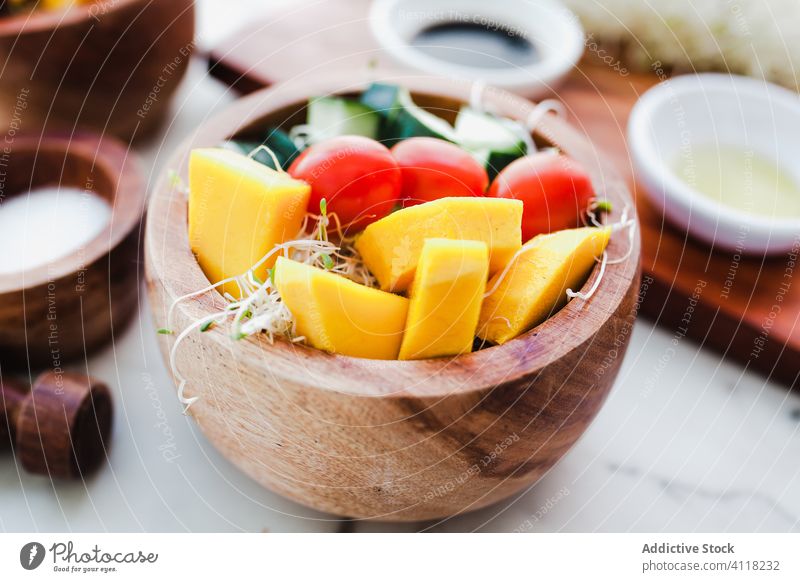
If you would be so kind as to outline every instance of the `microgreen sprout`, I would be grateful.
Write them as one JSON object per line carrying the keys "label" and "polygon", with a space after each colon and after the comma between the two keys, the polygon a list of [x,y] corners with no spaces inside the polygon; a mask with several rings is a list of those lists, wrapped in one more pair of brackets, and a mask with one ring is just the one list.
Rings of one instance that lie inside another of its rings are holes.
{"label": "microgreen sprout", "polygon": [[[221,289],[225,285],[233,285],[239,290],[238,297],[226,292],[220,298],[223,302],[223,306],[213,313],[189,324],[176,338],[170,350],[170,365],[177,382],[180,402],[188,409],[199,397],[185,397],[186,380],[178,369],[177,358],[178,346],[194,331],[206,332],[214,327],[228,324],[228,335],[232,341],[241,341],[254,334],[263,334],[270,343],[277,336],[285,337],[294,342],[303,342],[305,338],[297,336],[295,318],[283,302],[275,284],[275,267],[267,268],[265,280],[255,274],[281,256],[334,273],[372,288],[377,287],[377,281],[364,264],[353,246],[353,240],[344,236],[342,226],[336,214],[329,213],[326,201],[321,200],[319,215],[308,214],[301,230],[294,239],[277,245],[265,255],[244,274],[228,278],[217,283],[175,299],[168,310],[167,324],[171,326],[176,308],[181,302]],[[328,227],[339,242],[335,243],[328,239]]]}
{"label": "microgreen sprout", "polygon": [[595,209],[597,212],[610,213],[613,211],[613,206],[611,202],[607,200],[596,201]]}
{"label": "microgreen sprout", "polygon": [[169,182],[170,186],[177,189],[182,187],[183,183],[181,178],[179,174],[174,170],[169,170],[168,177]]}
{"label": "microgreen sprout", "polygon": [[247,154],[247,158],[254,159],[257,154],[263,151],[269,155],[273,162],[276,171],[283,173],[287,173],[283,169],[281,164],[277,156],[273,150],[264,144],[261,144]]}

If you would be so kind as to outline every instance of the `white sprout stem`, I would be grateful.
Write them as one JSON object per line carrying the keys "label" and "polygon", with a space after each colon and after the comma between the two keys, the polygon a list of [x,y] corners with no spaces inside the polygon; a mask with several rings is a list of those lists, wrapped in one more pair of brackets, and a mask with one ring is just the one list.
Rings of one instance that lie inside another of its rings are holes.
{"label": "white sprout stem", "polygon": [[483,112],[484,110],[484,96],[487,86],[486,82],[482,79],[478,78],[471,84],[469,103],[472,109]]}
{"label": "white sprout stem", "polygon": [[230,277],[208,286],[202,289],[180,296],[173,301],[168,309],[167,318],[167,329],[171,328],[172,317],[175,308],[179,303],[191,298],[205,294],[227,283],[238,282],[238,277]]}
{"label": "white sprout stem", "polygon": [[616,259],[608,260],[608,264],[618,264],[628,260],[632,253],[637,225],[635,217],[627,218],[631,208],[626,204],[621,214],[620,221],[612,225],[612,232],[617,232],[626,228],[628,232],[628,250],[624,255]]}
{"label": "white sprout stem", "polygon": [[284,174],[286,173],[283,169],[276,155],[273,150],[264,144],[261,144],[254,149],[248,153],[247,158],[253,159],[259,152],[263,151],[267,153],[271,158],[275,166],[276,171]]}
{"label": "white sprout stem", "polygon": [[530,132],[534,132],[536,129],[540,121],[549,113],[554,113],[560,117],[564,117],[566,114],[566,109],[562,102],[555,99],[545,99],[534,106],[534,107],[529,114],[525,122],[525,125]]}
{"label": "white sprout stem", "polygon": [[303,149],[314,142],[313,127],[307,124],[300,124],[291,128],[289,132],[289,137],[290,139],[298,149]]}
{"label": "white sprout stem", "polygon": [[585,301],[590,299],[596,292],[605,274],[607,265],[619,264],[627,260],[631,256],[636,227],[636,222],[635,218],[628,218],[630,207],[626,204],[621,214],[620,221],[611,225],[612,234],[627,228],[629,243],[627,252],[621,257],[611,260],[608,257],[608,253],[604,249],[600,263],[600,271],[597,278],[591,288],[586,293],[576,292],[571,289],[567,289],[566,293],[569,298],[579,298]]}
{"label": "white sprout stem", "polygon": [[[338,246],[327,240],[327,228],[332,221],[339,233],[342,227],[338,217],[333,213],[322,212],[321,215],[306,215],[302,229],[295,239],[276,245],[244,274],[226,279],[197,291],[182,296],[173,301],[168,312],[168,323],[172,321],[174,309],[180,302],[209,292],[227,283],[236,283],[240,291],[241,298],[236,298],[226,291],[222,296],[229,302],[222,310],[194,322],[178,335],[170,351],[169,362],[178,385],[178,396],[185,414],[198,397],[187,398],[185,394],[186,378],[181,374],[177,364],[177,351],[179,346],[190,333],[210,323],[218,324],[231,317],[229,335],[235,340],[264,331],[269,342],[274,342],[274,335],[284,335],[293,342],[303,342],[305,337],[296,337],[296,321],[293,315],[282,301],[270,278],[265,281],[259,281],[254,273],[277,253],[303,263],[321,267],[371,287],[377,286],[377,282],[351,247]],[[308,223],[312,220],[317,221],[313,231],[307,232]]]}
{"label": "white sprout stem", "polygon": [[200,398],[198,397],[186,398],[184,392],[187,381],[180,372],[177,365],[177,348],[186,337],[194,330],[200,328],[206,324],[216,320],[220,314],[216,313],[212,315],[205,317],[191,324],[179,334],[170,350],[169,358],[170,366],[175,377],[178,382],[178,388],[177,390],[179,402],[185,406],[183,413],[186,414],[190,406]]}
{"label": "white sprout stem", "polygon": [[607,263],[607,252],[603,250],[602,258],[600,265],[600,271],[597,278],[591,288],[586,293],[576,292],[569,288],[566,291],[566,295],[570,298],[579,298],[585,301],[592,297],[598,289],[605,272]]}
{"label": "white sprout stem", "polygon": [[510,271],[514,264],[523,253],[540,245],[540,240],[535,244],[529,243],[521,247],[512,257],[503,269],[491,289],[485,293],[484,292],[483,299],[487,298],[497,291],[503,281]]}

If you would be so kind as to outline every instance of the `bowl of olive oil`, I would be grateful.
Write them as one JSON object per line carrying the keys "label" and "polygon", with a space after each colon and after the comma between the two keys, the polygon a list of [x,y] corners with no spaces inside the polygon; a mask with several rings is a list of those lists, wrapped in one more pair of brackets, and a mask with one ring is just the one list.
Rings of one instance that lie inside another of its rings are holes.
{"label": "bowl of olive oil", "polygon": [[686,230],[692,237],[724,251],[758,255],[786,253],[800,244],[800,129],[800,95],[762,80],[725,74],[700,74],[674,77],[658,85],[643,95],[632,111],[628,128],[628,141],[637,180],[650,200],[670,222]]}

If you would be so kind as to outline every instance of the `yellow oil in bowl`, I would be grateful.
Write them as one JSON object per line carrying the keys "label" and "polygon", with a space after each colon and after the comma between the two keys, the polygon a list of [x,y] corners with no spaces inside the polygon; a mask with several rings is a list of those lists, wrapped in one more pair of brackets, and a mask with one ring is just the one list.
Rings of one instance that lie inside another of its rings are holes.
{"label": "yellow oil in bowl", "polygon": [[774,218],[800,218],[800,187],[795,179],[776,162],[751,150],[714,144],[693,147],[677,156],[672,165],[673,169],[682,180],[699,193],[721,204],[752,214]]}

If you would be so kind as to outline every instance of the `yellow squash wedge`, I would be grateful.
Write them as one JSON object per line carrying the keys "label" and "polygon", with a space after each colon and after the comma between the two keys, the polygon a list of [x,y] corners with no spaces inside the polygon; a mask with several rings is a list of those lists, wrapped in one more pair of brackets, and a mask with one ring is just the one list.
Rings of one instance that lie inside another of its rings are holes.
{"label": "yellow squash wedge", "polygon": [[365,264],[375,276],[384,290],[398,292],[406,291],[412,282],[425,239],[432,238],[481,241],[487,244],[489,256],[489,272],[493,273],[502,268],[521,247],[521,222],[523,203],[518,200],[491,198],[468,198],[450,197],[399,210],[368,226],[354,244]]}
{"label": "yellow squash wedge", "polygon": [[[212,283],[245,273],[275,246],[296,236],[302,226],[310,192],[309,185],[284,173],[278,172],[236,152],[215,148],[192,150],[189,173],[189,237],[191,248],[204,272]],[[260,267],[255,274],[263,280],[267,270],[274,262],[273,258]],[[222,289],[237,297],[239,293],[236,284],[225,284]]]}
{"label": "yellow squash wedge", "polygon": [[489,264],[487,245],[481,241],[466,241],[442,239],[427,239],[423,245],[410,294],[410,303],[405,333],[399,355],[400,360],[418,359],[457,355],[471,352],[488,275]]}
{"label": "yellow squash wedge", "polygon": [[361,285],[336,274],[280,256],[275,264],[274,279],[282,300],[295,317],[297,334],[304,337],[309,345],[330,352],[356,357],[375,359],[396,359],[399,352],[408,311],[408,299],[403,297]]}
{"label": "yellow squash wedge", "polygon": [[584,284],[609,242],[611,229],[587,227],[560,231],[535,237],[525,245],[501,281],[502,271],[489,280],[487,287],[488,296],[483,301],[478,328],[478,337],[501,345],[544,321],[567,302],[566,290],[570,288],[576,291]]}

